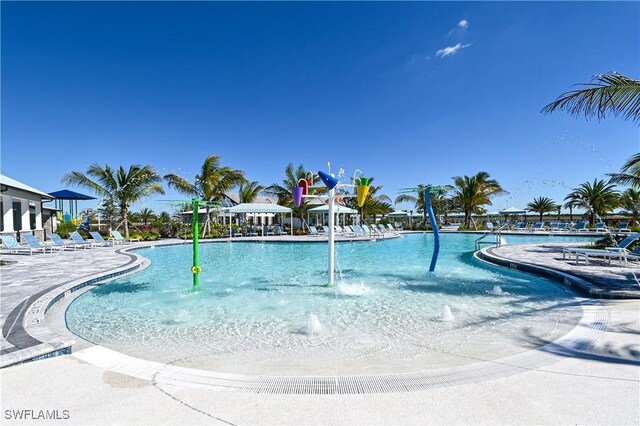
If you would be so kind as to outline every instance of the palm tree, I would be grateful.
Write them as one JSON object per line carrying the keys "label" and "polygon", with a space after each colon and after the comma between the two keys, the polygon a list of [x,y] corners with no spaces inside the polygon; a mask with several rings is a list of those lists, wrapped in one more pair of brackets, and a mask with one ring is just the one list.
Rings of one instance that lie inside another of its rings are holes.
{"label": "palm tree", "polygon": [[531,202],[527,204],[528,210],[539,213],[540,217],[541,223],[543,219],[543,214],[552,212],[557,211],[559,207],[554,201],[547,197],[537,197]]}
{"label": "palm tree", "polygon": [[615,183],[623,185],[629,185],[635,189],[640,189],[640,153],[637,153],[630,158],[622,167],[620,173],[609,174],[611,183]]}
{"label": "palm tree", "polygon": [[573,203],[575,207],[580,207],[589,210],[590,224],[593,224],[596,216],[602,216],[616,207],[620,205],[619,192],[614,189],[614,185],[603,180],[594,179],[593,184],[589,182],[582,183],[578,188],[574,188],[570,194],[565,199],[575,200]]}
{"label": "palm tree", "polygon": [[264,185],[260,185],[257,180],[245,183],[239,185],[239,203],[252,203],[262,191],[266,188]]}
{"label": "palm tree", "polygon": [[117,169],[113,169],[106,164],[104,168],[94,162],[85,173],[74,171],[63,176],[62,183],[81,186],[91,189],[98,195],[106,199],[110,199],[117,204],[120,210],[120,216],[125,229],[125,235],[129,237],[129,231],[127,214],[130,206],[141,199],[156,193],[164,194],[164,190],[161,185],[161,177],[151,166],[131,165],[128,170],[121,166]]}
{"label": "palm tree", "polygon": [[[168,183],[169,187],[177,190],[178,192],[207,201],[220,201],[228,191],[239,185],[246,183],[244,172],[226,166],[222,168],[220,156],[213,155],[209,155],[205,160],[201,168],[200,174],[197,175],[194,182],[190,182],[176,174],[168,174],[163,177]],[[205,204],[206,214],[206,220],[202,230],[203,236],[210,232],[211,220],[210,221],[211,204]],[[192,214],[198,214],[196,211]]]}
{"label": "palm tree", "polygon": [[156,217],[152,209],[145,207],[140,210],[139,215],[139,220],[141,220],[144,226],[148,226],[147,225],[149,221],[153,221]]}
{"label": "palm tree", "polygon": [[[306,179],[308,172],[306,172],[303,165],[301,164],[296,167],[290,162],[285,169],[285,178],[283,179],[281,184],[275,183],[264,189],[266,193],[277,196],[278,204],[292,208],[298,213],[301,220],[301,223],[304,222],[304,214],[308,207],[307,201],[303,198],[300,206],[296,207],[293,202],[292,188],[297,187],[300,179]],[[325,191],[312,188],[308,191],[318,194]],[[317,179],[317,175],[314,175],[312,186]]]}
{"label": "palm tree", "polygon": [[625,209],[625,211],[631,215],[634,221],[640,221],[640,191],[633,188],[629,188],[621,194],[620,199],[620,206]]}
{"label": "palm tree", "polygon": [[479,207],[486,205],[491,205],[491,198],[495,196],[503,195],[507,193],[495,179],[490,179],[490,175],[487,172],[481,171],[473,176],[457,176],[453,178],[456,192],[454,197],[456,201],[461,207],[465,215],[463,226],[469,228],[471,220],[471,214]]}
{"label": "palm tree", "polygon": [[573,209],[577,207],[579,207],[580,197],[575,194],[571,193],[564,198],[565,204],[561,207],[568,209],[569,209],[570,215],[570,221],[573,221]]}
{"label": "palm tree", "polygon": [[583,114],[588,118],[596,116],[600,120],[610,113],[616,116],[621,116],[625,119],[630,119],[635,122],[640,122],[640,81],[632,79],[615,72],[609,73],[595,75],[590,83],[583,83],[584,88],[564,93],[553,102],[547,105],[542,109],[542,113],[549,113],[559,110],[565,110],[575,117]]}
{"label": "palm tree", "polygon": [[417,195],[407,194],[402,194],[396,197],[394,201],[395,205],[403,203],[414,203],[415,209],[417,213],[422,213],[422,225],[426,224],[426,215],[427,213],[424,207],[425,205],[425,200],[424,196],[427,185],[422,184],[418,184],[416,188]]}

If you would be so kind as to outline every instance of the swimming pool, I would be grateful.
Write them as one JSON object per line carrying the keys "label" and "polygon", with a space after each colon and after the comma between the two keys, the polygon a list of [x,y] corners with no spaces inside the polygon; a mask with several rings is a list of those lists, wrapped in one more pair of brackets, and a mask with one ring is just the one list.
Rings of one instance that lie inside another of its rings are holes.
{"label": "swimming pool", "polygon": [[[201,245],[201,291],[191,291],[191,246],[179,245],[138,250],[153,263],[148,269],[94,289],[77,298],[69,307],[66,314],[68,329],[87,340],[141,358],[224,372],[260,374],[350,374],[400,372],[460,365],[516,354],[558,337],[570,330],[581,316],[581,309],[570,292],[550,281],[519,272],[488,266],[471,258],[476,234],[446,234],[441,237],[442,249],[435,276],[427,274],[433,243],[432,234],[411,234],[399,239],[374,242],[341,243],[337,245],[337,288],[326,288],[327,244],[307,243],[269,243],[239,242]],[[565,237],[506,236],[508,243],[543,241],[570,241]]]}

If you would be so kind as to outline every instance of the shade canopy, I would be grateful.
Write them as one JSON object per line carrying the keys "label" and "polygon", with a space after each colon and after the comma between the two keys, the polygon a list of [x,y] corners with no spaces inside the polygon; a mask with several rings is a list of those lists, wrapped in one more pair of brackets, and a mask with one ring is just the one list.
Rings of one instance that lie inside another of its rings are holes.
{"label": "shade canopy", "polygon": [[485,215],[490,216],[500,216],[502,213],[499,211],[491,211],[493,212],[489,212]]}
{"label": "shade canopy", "polygon": [[389,217],[406,217],[410,214],[404,211],[394,211],[386,215]]}
{"label": "shade canopy", "polygon": [[68,190],[62,190],[58,191],[49,193],[52,197],[54,197],[59,200],[94,200],[97,198]]}
{"label": "shade canopy", "polygon": [[521,209],[514,207],[510,207],[506,209],[500,211],[501,214],[526,214],[527,212],[527,210]]}
{"label": "shade canopy", "polygon": [[287,207],[276,204],[264,203],[242,203],[235,206],[223,210],[230,213],[291,213],[292,209]]}
{"label": "shade canopy", "polygon": [[[341,205],[336,204],[334,207],[334,213],[339,214],[353,214],[357,213],[357,210]],[[309,213],[329,213],[329,205],[323,205],[308,210]]]}

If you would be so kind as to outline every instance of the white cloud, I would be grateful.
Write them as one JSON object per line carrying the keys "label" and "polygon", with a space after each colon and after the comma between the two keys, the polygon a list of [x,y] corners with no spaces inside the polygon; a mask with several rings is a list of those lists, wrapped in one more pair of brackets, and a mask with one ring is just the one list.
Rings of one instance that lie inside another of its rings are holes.
{"label": "white cloud", "polygon": [[456,53],[465,48],[471,46],[471,43],[463,45],[459,43],[454,46],[449,46],[439,50],[436,52],[436,56],[440,57],[444,57],[456,54]]}
{"label": "white cloud", "polygon": [[463,19],[458,23],[458,27],[466,29],[466,27],[467,29],[469,24],[468,21]]}

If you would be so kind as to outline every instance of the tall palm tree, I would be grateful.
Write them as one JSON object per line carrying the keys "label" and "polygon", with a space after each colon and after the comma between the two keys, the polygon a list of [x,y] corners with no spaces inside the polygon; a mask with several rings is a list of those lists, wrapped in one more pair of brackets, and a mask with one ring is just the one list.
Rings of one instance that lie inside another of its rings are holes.
{"label": "tall palm tree", "polygon": [[252,181],[239,185],[239,203],[252,203],[262,191],[264,191],[266,187],[264,185],[260,185],[258,181]]}
{"label": "tall palm tree", "polygon": [[394,201],[395,205],[403,203],[414,203],[415,211],[422,214],[422,225],[424,226],[426,223],[426,215],[427,213],[424,207],[425,205],[425,200],[424,196],[427,185],[423,184],[418,184],[416,188],[417,195],[409,194],[402,194],[396,197]]}
{"label": "tall palm tree", "polygon": [[479,207],[486,205],[491,205],[491,197],[502,195],[509,193],[501,187],[498,181],[494,179],[490,179],[490,175],[487,172],[481,171],[473,176],[457,176],[453,178],[455,187],[455,197],[456,201],[461,207],[465,215],[463,226],[468,228],[470,226],[472,213]]}
{"label": "tall palm tree", "polygon": [[631,157],[627,161],[622,167],[620,173],[609,174],[611,183],[615,183],[623,185],[628,185],[635,189],[640,189],[640,153],[637,153]]}
{"label": "tall palm tree", "polygon": [[629,188],[621,194],[620,199],[620,206],[625,209],[626,212],[632,215],[632,217],[636,222],[640,221],[640,191],[633,188]]}
{"label": "tall palm tree", "polygon": [[[305,198],[303,198],[300,206],[296,207],[293,202],[292,188],[297,187],[300,179],[305,179],[308,173],[300,163],[297,167],[294,167],[293,163],[289,163],[285,169],[285,178],[283,179],[281,184],[275,183],[264,189],[266,193],[277,196],[278,204],[292,208],[299,216],[302,222],[304,222],[304,214],[308,207],[308,203]],[[326,191],[312,188],[309,191],[315,194],[319,194]],[[312,186],[317,179],[317,175],[314,175]]]}
{"label": "tall palm tree", "polygon": [[543,219],[543,214],[552,212],[556,211],[560,208],[554,201],[547,197],[537,197],[539,198],[534,198],[532,202],[528,203],[527,206],[528,210],[539,213],[541,222]]}
{"label": "tall palm tree", "polygon": [[149,208],[145,207],[140,210],[139,214],[139,218],[142,222],[144,226],[148,226],[147,225],[149,221],[153,221],[156,217],[153,210]]}
{"label": "tall palm tree", "polygon": [[127,171],[122,165],[117,169],[112,169],[108,164],[103,167],[94,162],[88,169],[86,173],[75,171],[65,175],[61,179],[62,183],[84,187],[91,189],[99,196],[113,201],[120,208],[120,216],[125,229],[125,235],[129,237],[129,231],[127,214],[130,205],[153,194],[164,194],[164,190],[161,185],[161,177],[152,166],[131,165]]}
{"label": "tall palm tree", "polygon": [[616,72],[595,75],[589,83],[583,83],[584,88],[564,93],[553,102],[547,105],[542,109],[542,113],[549,113],[559,110],[565,110],[575,117],[584,114],[587,118],[594,117],[602,119],[609,113],[615,116],[621,116],[625,119],[629,119],[635,122],[640,122],[640,81],[632,79]]}
{"label": "tall palm tree", "polygon": [[[163,177],[168,183],[169,187],[175,189],[179,192],[189,196],[196,197],[208,201],[221,201],[225,193],[237,186],[246,183],[244,172],[227,166],[221,167],[221,157],[214,155],[209,155],[205,160],[201,168],[200,172],[195,178],[193,183],[175,174],[168,174]],[[210,232],[211,222],[210,216],[211,210],[211,204],[205,204],[206,214],[206,219],[202,231],[203,236]],[[198,214],[196,211],[192,214]]]}
{"label": "tall palm tree", "polygon": [[584,182],[578,187],[573,189],[571,193],[564,199],[575,199],[574,206],[584,208],[589,211],[590,224],[593,224],[596,216],[602,216],[620,205],[619,192],[614,189],[614,185],[603,180],[594,179],[593,184],[589,182]]}
{"label": "tall palm tree", "polygon": [[580,201],[580,198],[577,194],[571,193],[564,198],[565,203],[563,206],[563,208],[569,209],[570,215],[570,221],[573,221],[573,209],[580,206],[579,205]]}

